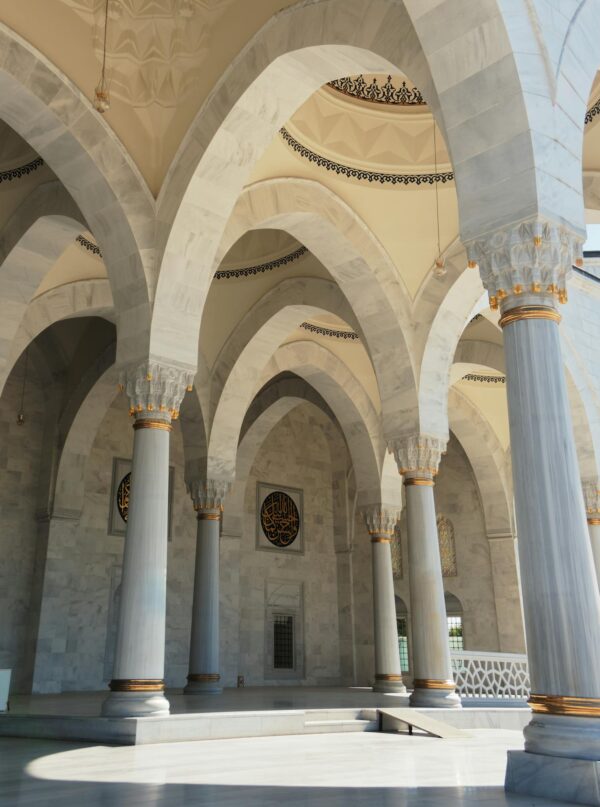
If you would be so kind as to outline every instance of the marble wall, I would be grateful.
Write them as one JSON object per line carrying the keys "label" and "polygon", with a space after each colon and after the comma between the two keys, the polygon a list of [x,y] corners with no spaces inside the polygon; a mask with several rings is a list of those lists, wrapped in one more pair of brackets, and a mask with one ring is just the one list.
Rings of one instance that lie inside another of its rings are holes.
{"label": "marble wall", "polygon": [[44,524],[36,519],[38,480],[41,462],[44,404],[41,385],[30,363],[28,368],[24,410],[27,417],[23,426],[18,426],[16,420],[20,405],[23,388],[24,362],[21,358],[8,380],[0,401],[0,667],[13,669],[12,690],[21,691],[27,688],[31,673],[28,665],[30,625],[29,607],[35,564],[38,533],[44,534]]}

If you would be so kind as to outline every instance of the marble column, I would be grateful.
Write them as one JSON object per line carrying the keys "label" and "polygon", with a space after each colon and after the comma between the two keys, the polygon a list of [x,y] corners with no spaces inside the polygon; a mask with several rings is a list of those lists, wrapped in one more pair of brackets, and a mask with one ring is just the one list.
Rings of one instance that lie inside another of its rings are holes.
{"label": "marble column", "polygon": [[585,480],[583,487],[587,520],[590,539],[597,579],[600,584],[600,479]]}
{"label": "marble column", "polygon": [[189,668],[185,694],[218,694],[223,690],[220,682],[219,649],[219,552],[220,530],[224,499],[229,487],[226,483],[215,480],[195,481],[188,485],[197,515],[197,537]]}
{"label": "marble column", "polygon": [[398,514],[393,510],[379,506],[362,508],[362,514],[371,537],[374,626],[375,676],[374,691],[404,693],[406,690],[402,678],[397,628],[391,548],[391,542]]}
{"label": "marble column", "polygon": [[[506,359],[507,389],[518,544],[531,689],[532,720],[525,729],[525,752],[509,752],[506,789],[578,803],[599,803],[600,759],[600,599],[584,506],[560,343],[558,302],[566,302],[566,277],[580,250],[582,237],[557,224],[536,220],[506,228],[469,247],[470,257],[478,262],[492,308],[500,306]],[[593,792],[595,801],[584,801]]]}
{"label": "marble column", "polygon": [[164,673],[169,476],[169,437],[172,419],[177,417],[180,403],[193,374],[179,369],[151,363],[124,372],[124,385],[131,403],[130,413],[134,418],[134,441],[127,529],[125,540],[115,660],[109,695],[102,706],[102,715],[123,717],[168,714],[169,704],[164,694]]}
{"label": "marble column", "polygon": [[414,435],[392,445],[399,470],[404,478],[406,501],[413,660],[414,676],[414,687],[410,700],[411,706],[424,707],[461,708],[461,702],[456,692],[451,666],[448,631],[434,497],[434,480],[446,441],[431,436]]}

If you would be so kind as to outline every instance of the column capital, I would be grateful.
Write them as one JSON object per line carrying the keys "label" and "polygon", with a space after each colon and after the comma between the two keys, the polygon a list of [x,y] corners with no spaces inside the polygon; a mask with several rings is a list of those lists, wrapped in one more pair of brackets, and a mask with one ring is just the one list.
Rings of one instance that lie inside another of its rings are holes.
{"label": "column capital", "polygon": [[585,506],[588,523],[595,524],[600,524],[600,478],[582,480]]}
{"label": "column capital", "polygon": [[412,435],[407,437],[398,439],[390,442],[388,449],[394,455],[400,474],[407,475],[411,477],[419,476],[432,477],[436,475],[442,455],[445,451],[448,440],[428,435]]}
{"label": "column capital", "polygon": [[231,487],[231,483],[227,480],[211,479],[202,479],[198,478],[188,481],[186,485],[192,499],[194,508],[199,514],[210,511],[215,512],[220,512],[223,510],[224,500]]}
{"label": "column capital", "polygon": [[140,417],[148,417],[148,413],[167,419],[176,419],[179,414],[179,408],[186,391],[191,390],[195,373],[189,368],[149,360],[144,362],[124,368],[121,372],[120,379],[120,388],[124,389],[130,400],[130,414]]}
{"label": "column capital", "polygon": [[524,303],[553,304],[555,297],[560,302],[567,302],[566,283],[573,265],[583,265],[582,250],[585,235],[565,225],[538,216],[531,219],[503,227],[465,244],[470,266],[478,265],[482,281],[489,295],[491,308],[497,308],[500,303],[506,308],[508,304],[501,302],[510,296],[510,307]]}
{"label": "column capital", "polygon": [[373,537],[386,538],[389,540],[394,534],[395,526],[399,517],[398,509],[380,504],[361,506],[360,511],[367,528],[368,533]]}

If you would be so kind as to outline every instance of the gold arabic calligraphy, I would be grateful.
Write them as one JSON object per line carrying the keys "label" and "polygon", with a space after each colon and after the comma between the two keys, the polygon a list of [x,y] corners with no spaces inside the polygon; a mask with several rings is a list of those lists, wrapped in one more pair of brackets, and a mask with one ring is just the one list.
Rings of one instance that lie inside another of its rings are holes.
{"label": "gold arabic calligraphy", "polygon": [[274,491],[264,499],[260,513],[261,524],[264,534],[271,543],[279,547],[289,546],[298,536],[300,524],[300,518],[298,509],[292,498],[287,494],[281,491]]}
{"label": "gold arabic calligraphy", "polygon": [[131,474],[129,471],[123,478],[118,486],[117,495],[117,505],[119,513],[123,521],[127,522],[128,518],[128,513],[130,493]]}

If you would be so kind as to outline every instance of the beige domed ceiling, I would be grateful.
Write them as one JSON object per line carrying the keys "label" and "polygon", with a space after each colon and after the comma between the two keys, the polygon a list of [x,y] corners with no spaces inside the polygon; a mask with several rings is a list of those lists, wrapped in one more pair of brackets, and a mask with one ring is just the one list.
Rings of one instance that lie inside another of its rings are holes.
{"label": "beige domed ceiling", "polygon": [[441,251],[449,249],[458,239],[458,210],[452,168],[441,133],[436,128],[434,145],[434,121],[418,90],[403,76],[364,76],[338,80],[314,93],[297,111],[277,135],[253,171],[250,182],[279,177],[295,177],[315,180],[331,189],[358,214],[385,248],[401,274],[409,294],[414,300],[438,257],[437,243],[438,208]]}
{"label": "beige domed ceiling", "polygon": [[[253,35],[275,12],[292,4],[296,0],[110,0],[107,36],[107,76],[110,82],[111,107],[105,118],[126,146],[153,192],[157,194],[168,167],[194,116],[231,61]],[[88,98],[92,99],[101,71],[104,30],[105,0],[9,0],[2,4],[2,20],[44,54],[71,79]]]}

